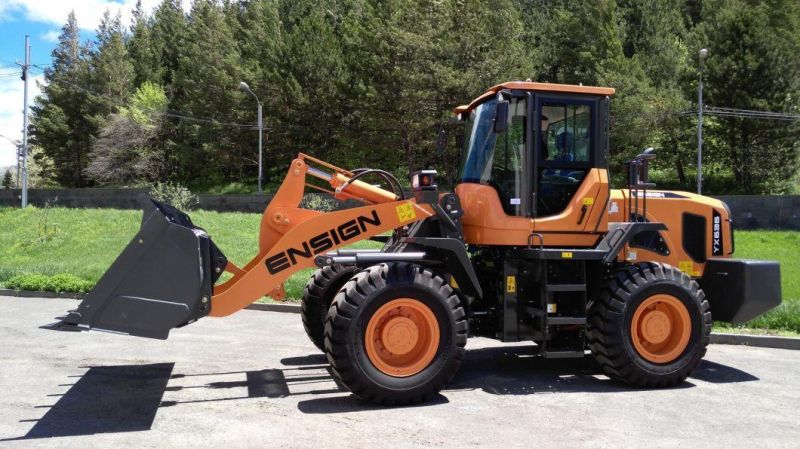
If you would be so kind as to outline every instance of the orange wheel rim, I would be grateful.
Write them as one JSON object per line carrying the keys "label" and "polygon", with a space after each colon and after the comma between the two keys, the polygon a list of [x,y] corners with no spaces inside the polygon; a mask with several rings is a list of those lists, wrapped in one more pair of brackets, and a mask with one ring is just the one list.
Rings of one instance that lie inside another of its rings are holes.
{"label": "orange wheel rim", "polygon": [[691,319],[685,305],[675,297],[667,294],[658,294],[650,297],[640,304],[634,313],[631,328],[632,341],[635,348],[640,355],[647,360],[654,363],[668,363],[678,358],[684,351],[689,343],[691,331]]}
{"label": "orange wheel rim", "polygon": [[429,307],[417,300],[409,298],[399,298],[390,301],[378,309],[369,320],[365,335],[365,345],[368,357],[374,366],[383,373],[396,377],[408,377],[421,371],[430,364],[434,358],[439,345],[440,331],[437,319]]}

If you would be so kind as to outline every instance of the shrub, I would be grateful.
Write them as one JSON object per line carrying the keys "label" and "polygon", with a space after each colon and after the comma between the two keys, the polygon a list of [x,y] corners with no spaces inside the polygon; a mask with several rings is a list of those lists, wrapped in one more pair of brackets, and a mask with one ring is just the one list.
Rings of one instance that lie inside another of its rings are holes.
{"label": "shrub", "polygon": [[23,274],[14,276],[5,282],[5,287],[9,289],[36,291],[69,292],[85,293],[89,291],[94,287],[94,283],[71,274],[62,273],[51,276],[40,274]]}
{"label": "shrub", "polygon": [[301,203],[301,207],[308,209],[324,212],[335,211],[339,205],[338,201],[330,195],[314,193],[305,194]]}
{"label": "shrub", "polygon": [[199,202],[198,197],[192,193],[189,189],[177,183],[169,183],[171,182],[162,183],[158,182],[151,187],[148,193],[153,199],[167,203],[183,211],[192,210]]}

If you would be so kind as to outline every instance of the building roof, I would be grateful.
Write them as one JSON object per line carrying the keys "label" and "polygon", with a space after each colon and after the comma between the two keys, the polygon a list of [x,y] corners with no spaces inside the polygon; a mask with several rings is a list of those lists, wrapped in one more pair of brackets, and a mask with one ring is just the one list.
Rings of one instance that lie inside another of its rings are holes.
{"label": "building roof", "polygon": [[503,89],[526,90],[550,92],[571,93],[609,96],[615,94],[615,89],[613,88],[564,84],[544,83],[525,81],[512,81],[497,85],[492,87],[486,92],[472,101],[469,105],[458,106],[453,110],[456,114],[470,111],[479,104]]}

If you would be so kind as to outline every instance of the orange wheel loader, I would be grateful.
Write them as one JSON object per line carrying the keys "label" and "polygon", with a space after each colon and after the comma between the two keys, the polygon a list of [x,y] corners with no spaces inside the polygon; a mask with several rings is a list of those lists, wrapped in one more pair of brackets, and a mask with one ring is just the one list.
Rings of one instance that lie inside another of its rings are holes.
{"label": "orange wheel loader", "polygon": [[[607,171],[609,146],[609,102],[614,89],[529,82],[510,82],[498,85],[456,111],[466,130],[455,192],[439,192],[434,170],[413,172],[409,197],[395,177],[380,169],[344,170],[301,153],[291,164],[283,182],[262,216],[258,255],[241,267],[226,259],[204,230],[194,225],[187,215],[169,205],[147,200],[141,229],[78,308],[54,326],[63,330],[101,330],[165,340],[171,330],[206,316],[225,317],[263,297],[284,298],[283,281],[301,269],[316,267],[302,298],[302,319],[309,338],[327,357],[337,380],[360,398],[384,404],[409,404],[431,398],[456,374],[469,336],[483,336],[507,342],[531,341],[544,358],[579,358],[591,354],[609,377],[639,387],[665,387],[684,381],[705,354],[713,319],[737,324],[748,320],[780,304],[780,269],[776,262],[733,259],[734,247],[731,213],[722,201],[690,193],[657,190],[648,180],[648,164],[656,155],[648,149],[626,164],[628,188],[611,190]],[[363,206],[327,213],[299,208],[306,186],[331,192],[338,199],[358,200]],[[384,242],[381,250],[342,249],[365,238]],[[232,275],[220,283],[222,272]]]}

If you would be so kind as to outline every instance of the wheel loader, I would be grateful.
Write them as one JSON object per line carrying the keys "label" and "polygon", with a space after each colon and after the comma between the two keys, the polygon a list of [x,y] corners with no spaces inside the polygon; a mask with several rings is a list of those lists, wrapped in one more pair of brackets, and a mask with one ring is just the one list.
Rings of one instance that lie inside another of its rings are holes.
{"label": "wheel loader", "polygon": [[[187,215],[170,205],[147,199],[141,229],[79,306],[54,326],[62,330],[100,330],[166,340],[170,331],[207,316],[225,317],[266,296],[283,299],[283,282],[297,271],[316,267],[302,298],[302,322],[311,341],[326,355],[336,379],[358,397],[383,404],[408,404],[430,399],[457,373],[468,337],[481,336],[508,342],[533,342],[543,358],[581,358],[591,354],[608,377],[638,387],[667,387],[683,382],[705,355],[713,320],[735,323],[745,322],[781,303],[780,268],[776,262],[735,259],[732,215],[723,201],[686,192],[656,190],[647,173],[655,152],[647,149],[626,164],[627,189],[611,189],[607,172],[610,128],[609,104],[614,88],[524,82],[501,83],[455,112],[466,129],[454,192],[439,192],[434,169],[411,174],[409,193],[391,173],[378,169],[346,170],[301,153],[292,161],[281,185],[262,215],[257,255],[244,266],[235,265]],[[306,188],[327,191],[340,200],[356,200],[360,206],[326,213],[299,207]],[[366,238],[382,242],[381,250],[353,250],[345,247]]]}

